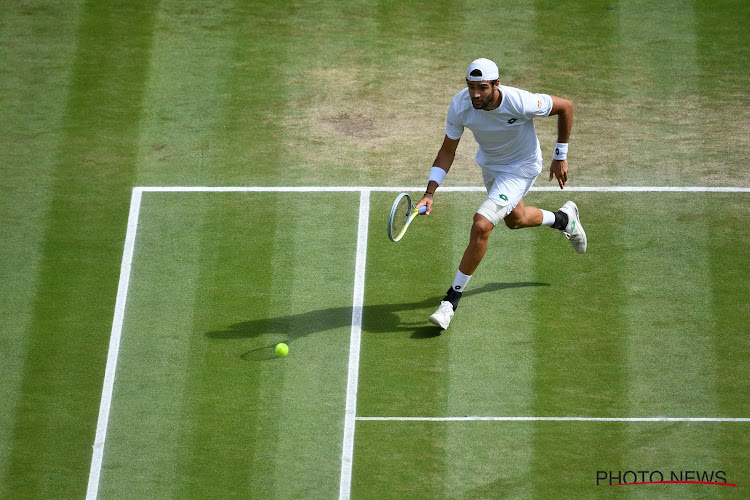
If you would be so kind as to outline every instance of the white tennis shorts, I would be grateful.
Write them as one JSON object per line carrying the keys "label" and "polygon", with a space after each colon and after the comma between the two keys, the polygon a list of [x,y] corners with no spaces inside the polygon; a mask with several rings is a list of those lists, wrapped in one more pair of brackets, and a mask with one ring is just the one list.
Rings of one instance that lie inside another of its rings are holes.
{"label": "white tennis shorts", "polygon": [[478,208],[477,213],[483,216],[496,225],[511,213],[530,189],[538,176],[530,177],[525,177],[519,174],[509,173],[504,172],[491,179],[485,178],[486,186],[488,197]]}

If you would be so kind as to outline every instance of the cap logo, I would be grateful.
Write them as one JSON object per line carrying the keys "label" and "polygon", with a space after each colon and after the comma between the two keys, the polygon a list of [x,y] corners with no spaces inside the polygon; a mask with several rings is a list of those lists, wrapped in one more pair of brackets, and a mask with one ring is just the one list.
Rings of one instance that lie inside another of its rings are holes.
{"label": "cap logo", "polygon": [[477,77],[481,77],[482,75],[482,73],[480,69],[477,68],[472,71],[471,70],[470,76]]}

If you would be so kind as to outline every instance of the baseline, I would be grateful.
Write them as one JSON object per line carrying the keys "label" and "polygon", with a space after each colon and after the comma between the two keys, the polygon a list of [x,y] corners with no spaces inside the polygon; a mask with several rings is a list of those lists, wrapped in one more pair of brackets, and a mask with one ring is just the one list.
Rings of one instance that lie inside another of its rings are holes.
{"label": "baseline", "polygon": [[[422,191],[425,187],[403,186],[308,186],[227,186],[145,186],[133,188],[145,192],[364,192],[383,192]],[[671,186],[568,186],[563,190],[550,186],[531,187],[531,191],[550,192],[568,191],[573,192],[705,192],[728,193],[750,193],[750,187]],[[440,188],[440,192],[482,192],[486,191],[484,187],[476,186],[445,186]]]}

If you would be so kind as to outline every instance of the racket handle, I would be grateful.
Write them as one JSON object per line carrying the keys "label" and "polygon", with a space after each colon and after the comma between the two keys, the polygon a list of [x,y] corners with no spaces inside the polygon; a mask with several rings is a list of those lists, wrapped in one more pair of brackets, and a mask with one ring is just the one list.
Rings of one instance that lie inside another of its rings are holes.
{"label": "racket handle", "polygon": [[418,213],[420,214],[424,214],[426,212],[427,208],[426,206],[421,206],[420,208],[419,206]]}

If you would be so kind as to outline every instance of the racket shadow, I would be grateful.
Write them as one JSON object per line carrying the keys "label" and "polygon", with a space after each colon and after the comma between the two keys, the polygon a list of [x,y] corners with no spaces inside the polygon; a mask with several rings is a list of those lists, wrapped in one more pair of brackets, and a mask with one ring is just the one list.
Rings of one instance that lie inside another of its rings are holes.
{"label": "racket shadow", "polygon": [[[240,357],[246,360],[254,361],[274,359],[273,346],[279,342],[290,343],[313,334],[318,335],[342,328],[350,328],[352,320],[352,306],[342,306],[277,317],[252,319],[231,324],[224,329],[206,332],[205,336],[210,340],[223,341],[251,339],[264,340],[264,345],[245,352]],[[363,306],[363,315],[362,332],[380,334],[410,332],[413,339],[424,339],[433,338],[441,334],[441,329],[427,323],[427,317],[439,303],[443,296],[434,296],[419,301],[369,305]],[[488,283],[479,288],[467,290],[464,294],[464,298],[480,294],[525,287],[552,286],[548,283],[532,282],[519,282],[517,283]],[[405,321],[403,315],[420,319],[417,321]],[[268,344],[268,336],[275,339],[273,343]]]}

